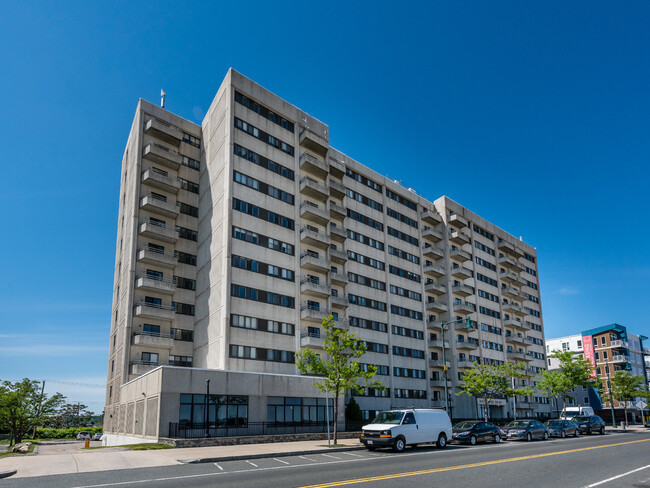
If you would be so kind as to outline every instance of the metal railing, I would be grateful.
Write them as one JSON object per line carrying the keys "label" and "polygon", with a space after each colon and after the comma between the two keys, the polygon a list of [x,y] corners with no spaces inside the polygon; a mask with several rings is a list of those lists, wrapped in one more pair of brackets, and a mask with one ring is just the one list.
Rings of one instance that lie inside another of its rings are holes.
{"label": "metal railing", "polygon": [[[328,431],[327,422],[311,422],[289,423],[267,422],[249,422],[244,419],[232,419],[241,421],[239,423],[223,424],[218,425],[210,424],[186,424],[169,422],[169,437],[176,438],[231,437],[270,435],[303,434],[301,433],[324,433]],[[333,426],[330,422],[330,430],[333,430]]]}
{"label": "metal railing", "polygon": [[133,333],[133,336],[141,335],[153,337],[168,338],[173,338],[174,336],[173,334],[169,333],[152,332],[146,331],[138,331]]}

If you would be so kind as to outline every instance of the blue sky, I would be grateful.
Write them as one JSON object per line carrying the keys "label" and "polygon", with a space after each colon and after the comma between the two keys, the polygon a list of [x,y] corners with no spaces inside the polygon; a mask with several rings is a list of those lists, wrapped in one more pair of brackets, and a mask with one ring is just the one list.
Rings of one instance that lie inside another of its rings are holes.
{"label": "blue sky", "polygon": [[158,103],[161,87],[167,92],[167,109],[199,123],[230,66],[330,125],[331,145],[432,200],[445,194],[537,248],[546,336],[555,337],[614,322],[626,325],[631,332],[650,335],[649,249],[650,231],[648,182],[650,87],[650,2],[632,0],[618,3],[600,1],[310,2],[12,2],[4,5],[0,23],[0,134],[4,188],[0,196],[5,222],[0,248],[5,259],[0,287],[0,379],[49,379],[48,391],[61,391],[101,412],[106,368],[117,219],[120,161],[139,97]]}

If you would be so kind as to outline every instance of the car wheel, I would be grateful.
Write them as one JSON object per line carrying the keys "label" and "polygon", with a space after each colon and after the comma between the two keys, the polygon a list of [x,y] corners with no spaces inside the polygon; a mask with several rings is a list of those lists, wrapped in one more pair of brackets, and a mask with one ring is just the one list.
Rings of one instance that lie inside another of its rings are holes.
{"label": "car wheel", "polygon": [[395,441],[393,445],[393,451],[398,452],[403,452],[406,446],[405,441],[403,437],[398,437]]}
{"label": "car wheel", "polygon": [[600,429],[600,435],[604,435],[605,433],[605,429],[606,428],[602,427]]}
{"label": "car wheel", "polygon": [[566,431],[562,430],[560,436],[562,438],[566,438]]}
{"label": "car wheel", "polygon": [[476,445],[477,443],[477,437],[473,435],[472,434],[469,441],[471,445]]}
{"label": "car wheel", "polygon": [[578,433],[578,429],[575,429],[574,432],[573,436],[576,437],[577,437],[579,432]]}
{"label": "car wheel", "polygon": [[376,447],[372,446],[366,446],[369,451],[373,451],[376,450]]}
{"label": "car wheel", "polygon": [[548,440],[549,436],[548,432],[544,432],[543,436],[543,440]]}
{"label": "car wheel", "polygon": [[438,448],[444,449],[447,445],[447,439],[445,434],[443,433],[441,433],[438,438],[436,444]]}
{"label": "car wheel", "polygon": [[592,430],[590,426],[587,430],[587,435],[591,435],[592,434]]}
{"label": "car wheel", "polygon": [[526,439],[528,442],[532,441],[532,434],[529,432],[528,434],[527,432]]}
{"label": "car wheel", "polygon": [[501,438],[499,434],[495,434],[494,438],[494,442],[498,444],[499,443],[501,442]]}

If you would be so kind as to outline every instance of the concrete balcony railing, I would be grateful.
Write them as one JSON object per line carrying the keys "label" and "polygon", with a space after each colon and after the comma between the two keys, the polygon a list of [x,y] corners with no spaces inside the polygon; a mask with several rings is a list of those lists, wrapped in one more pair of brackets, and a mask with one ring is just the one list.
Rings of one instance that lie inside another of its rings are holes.
{"label": "concrete balcony railing", "polygon": [[525,315],[525,313],[522,309],[518,304],[513,303],[509,302],[511,303],[502,303],[502,311],[505,313],[509,313],[519,315]]}
{"label": "concrete balcony railing", "polygon": [[468,360],[458,360],[457,363],[457,367],[460,369],[467,369],[472,368],[476,365],[474,365],[474,361],[471,361],[467,359]]}
{"label": "concrete balcony railing", "polygon": [[420,212],[420,219],[431,226],[435,226],[442,223],[442,219],[440,215],[436,211],[432,209],[425,209]]}
{"label": "concrete balcony railing", "polygon": [[515,273],[508,271],[502,271],[499,276],[501,281],[507,283],[514,285],[520,284],[520,282],[519,278]]}
{"label": "concrete balcony railing", "polygon": [[444,251],[441,249],[431,245],[423,246],[422,250],[422,254],[427,258],[436,261],[444,258]]}
{"label": "concrete balcony railing", "polygon": [[464,341],[456,341],[456,349],[467,350],[475,350],[479,347],[477,342],[475,341],[466,340]]}
{"label": "concrete balcony railing", "polygon": [[346,191],[345,186],[341,182],[334,179],[330,177],[329,186],[330,191],[330,195],[341,199],[345,197]]}
{"label": "concrete balcony railing", "polygon": [[505,338],[507,342],[510,342],[518,344],[528,344],[528,342],[524,336],[520,334],[506,334]]}
{"label": "concrete balcony railing", "polygon": [[474,295],[475,291],[474,288],[468,285],[462,284],[456,284],[452,286],[452,293],[455,295],[463,296],[464,297],[472,295]]}
{"label": "concrete balcony railing", "polygon": [[300,285],[301,287],[301,294],[325,298],[331,296],[331,289],[328,284],[316,279],[313,277],[306,276],[301,279]]}
{"label": "concrete balcony railing", "polygon": [[162,120],[156,118],[152,118],[145,123],[144,130],[145,133],[172,145],[179,146],[183,136],[182,130]]}
{"label": "concrete balcony railing", "polygon": [[154,369],[163,364],[159,362],[155,361],[130,361],[130,374],[137,375],[141,375],[145,373]]}
{"label": "concrete balcony railing", "polygon": [[325,161],[307,152],[303,152],[299,159],[299,164],[301,172],[306,173],[312,174],[320,178],[325,178],[329,171],[328,166]]}
{"label": "concrete balcony railing", "polygon": [[507,297],[510,298],[519,298],[520,293],[519,289],[515,288],[511,286],[503,286],[501,290],[502,295]]}
{"label": "concrete balcony railing", "polygon": [[472,256],[470,253],[459,248],[455,249],[450,250],[450,259],[457,262],[462,263],[466,262],[467,261],[472,261]]}
{"label": "concrete balcony railing", "polygon": [[151,193],[146,193],[140,199],[140,209],[165,216],[174,218],[179,215],[179,208],[175,203],[167,201],[165,197],[161,197]]}
{"label": "concrete balcony railing", "polygon": [[311,221],[322,225],[326,224],[329,220],[330,216],[328,210],[324,207],[309,201],[305,201],[300,204],[300,215],[301,219]]}
{"label": "concrete balcony railing", "polygon": [[449,309],[447,305],[436,300],[432,300],[434,301],[430,301],[426,302],[426,310],[431,311],[441,312],[445,312]]}
{"label": "concrete balcony railing", "polygon": [[499,250],[508,254],[516,258],[524,257],[522,256],[524,255],[523,251],[512,244],[502,239],[498,239],[497,246]]}
{"label": "concrete balcony railing", "polygon": [[314,271],[325,272],[329,271],[331,266],[328,260],[323,255],[307,251],[300,256],[300,264],[301,268]]}
{"label": "concrete balcony railing", "polygon": [[443,235],[441,231],[436,230],[431,227],[427,226],[422,226],[422,231],[421,238],[434,244],[439,242],[443,239]]}
{"label": "concrete balcony railing", "polygon": [[330,303],[333,308],[335,307],[342,308],[346,308],[349,306],[349,302],[346,294],[342,294],[344,295],[335,296],[331,296],[330,299]]}
{"label": "concrete balcony railing", "polygon": [[324,343],[324,338],[314,333],[302,333],[300,339],[300,343],[301,347],[304,347],[314,349],[323,349]]}
{"label": "concrete balcony railing", "polygon": [[471,303],[465,302],[461,303],[454,303],[453,306],[454,313],[456,313],[462,315],[468,315],[476,311],[476,305]]}
{"label": "concrete balcony railing", "polygon": [[451,271],[451,275],[456,278],[461,279],[465,279],[472,278],[473,274],[472,271],[462,266],[457,265],[453,265]]}
{"label": "concrete balcony railing", "polygon": [[315,199],[319,201],[325,202],[329,197],[329,191],[326,186],[322,183],[308,176],[303,176],[300,181],[300,193]]}
{"label": "concrete balcony railing", "polygon": [[143,248],[137,250],[136,258],[138,262],[146,264],[151,264],[164,267],[165,268],[174,268],[178,262],[175,253],[163,252],[149,248]]}
{"label": "concrete balcony railing", "polygon": [[328,249],[330,246],[330,240],[329,236],[322,231],[317,228],[310,226],[306,226],[300,229],[300,239],[303,244],[309,245],[317,247],[324,249]]}
{"label": "concrete balcony railing", "polygon": [[463,217],[459,215],[454,213],[449,217],[448,221],[448,225],[455,228],[460,229],[467,227],[469,225],[467,220]]}
{"label": "concrete balcony railing", "polygon": [[443,294],[447,293],[447,286],[443,285],[433,282],[430,283],[426,283],[425,286],[425,292],[427,292],[436,295],[443,295]]}
{"label": "concrete balcony railing", "polygon": [[[443,347],[443,341],[441,340],[433,340],[428,342],[428,347],[433,348],[442,349]],[[444,348],[449,350],[450,346],[450,342],[448,341],[444,341]]]}
{"label": "concrete balcony railing", "polygon": [[457,230],[456,230],[449,232],[449,241],[458,246],[461,246],[465,244],[468,244],[470,241],[469,237]]}
{"label": "concrete balcony railing", "polygon": [[347,252],[341,249],[334,248],[330,247],[329,252],[329,257],[330,261],[336,263],[343,264],[348,261],[347,260]]}
{"label": "concrete balcony railing", "polygon": [[343,219],[347,216],[347,212],[345,208],[341,205],[335,202],[330,200],[328,203],[328,208],[330,216],[339,219]]}
{"label": "concrete balcony railing", "polygon": [[337,178],[341,179],[346,173],[346,167],[345,163],[334,158],[330,156],[328,157],[329,167],[330,174]]}
{"label": "concrete balcony railing", "polygon": [[146,145],[143,150],[143,158],[170,168],[177,171],[181,164],[181,158],[177,151],[160,144],[154,143],[153,142]]}
{"label": "concrete balcony railing", "polygon": [[[430,379],[430,385],[431,387],[444,388],[445,386],[445,380],[443,379],[432,379],[434,378]],[[448,381],[448,385],[449,387],[449,383]]]}
{"label": "concrete balcony railing", "polygon": [[172,227],[168,227],[165,223],[161,223],[154,220],[144,220],[139,223],[138,232],[142,237],[150,237],[161,241],[173,243],[177,241],[178,237],[178,232]]}
{"label": "concrete balcony railing", "polygon": [[516,351],[514,350],[510,351],[506,350],[506,356],[511,359],[526,360],[526,356],[527,356],[525,352]]}
{"label": "concrete balcony railing", "polygon": [[438,277],[443,276],[446,274],[443,266],[440,266],[436,264],[431,263],[427,263],[423,268],[424,275],[425,274],[434,277]]}
{"label": "concrete balcony railing", "polygon": [[173,338],[171,334],[158,334],[143,332],[137,332],[133,334],[132,344],[135,345],[160,348],[167,349],[171,349],[174,342]]}
{"label": "concrete balcony railing", "polygon": [[329,276],[332,283],[335,283],[343,286],[348,284],[348,278],[346,274],[344,273],[340,273],[330,272]]}
{"label": "concrete balcony railing", "polygon": [[[439,368],[443,368],[444,366],[442,359],[429,359],[428,362],[429,367]],[[452,366],[449,360],[447,360],[446,363],[447,367],[448,367]]]}
{"label": "concrete balcony railing", "polygon": [[175,315],[175,310],[170,306],[159,305],[145,302],[142,302],[134,307],[133,314],[135,317],[155,319],[168,321],[172,321]]}
{"label": "concrete balcony railing", "polygon": [[151,167],[141,173],[141,182],[149,186],[153,187],[175,194],[180,190],[180,184],[178,178],[169,176],[169,175],[166,171]]}
{"label": "concrete balcony railing", "polygon": [[135,284],[135,288],[139,290],[146,291],[152,291],[163,294],[172,295],[176,287],[172,281],[160,279],[156,277],[148,276],[144,276],[136,277]]}
{"label": "concrete balcony railing", "polygon": [[335,240],[339,242],[344,242],[347,238],[347,234],[346,230],[332,222],[331,221],[329,226],[330,230],[330,239]]}
{"label": "concrete balcony railing", "polygon": [[504,326],[512,327],[518,329],[528,330],[529,328],[528,326],[524,324],[521,320],[512,318],[504,318],[503,323]]}
{"label": "concrete balcony railing", "polygon": [[299,135],[299,141],[300,145],[319,154],[326,154],[329,148],[328,135],[325,129],[321,131],[305,127],[301,127]]}
{"label": "concrete balcony railing", "polygon": [[307,303],[303,303],[300,310],[301,312],[301,319],[307,321],[315,322],[320,324],[331,312],[330,308],[324,307],[316,307]]}

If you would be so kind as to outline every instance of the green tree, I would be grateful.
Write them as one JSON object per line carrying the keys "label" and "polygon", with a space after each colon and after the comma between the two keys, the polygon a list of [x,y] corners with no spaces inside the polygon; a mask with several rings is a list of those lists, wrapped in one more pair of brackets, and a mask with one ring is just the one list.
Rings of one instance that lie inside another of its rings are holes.
{"label": "green tree", "polygon": [[315,386],[324,392],[332,392],[334,396],[334,443],[337,444],[338,434],[337,426],[339,397],[347,390],[354,390],[360,393],[364,393],[366,387],[382,390],[386,388],[381,383],[370,380],[376,375],[377,369],[373,365],[363,369],[358,360],[366,353],[366,345],[359,335],[336,326],[333,316],[329,315],[322,323],[325,335],[323,348],[327,356],[326,360],[310,349],[304,348],[296,354],[296,364],[300,373],[323,377],[321,381],[315,383]]}
{"label": "green tree", "polygon": [[348,405],[346,406],[345,415],[347,420],[351,422],[360,422],[363,420],[361,408],[354,398],[350,398]]}
{"label": "green tree", "polygon": [[647,392],[645,389],[645,384],[643,376],[632,376],[628,371],[617,371],[611,379],[611,388],[612,396],[624,404],[625,420],[625,426],[628,427],[627,408],[627,402],[632,400],[636,397],[642,397],[647,398]]}
{"label": "green tree", "polygon": [[547,390],[550,396],[556,398],[556,409],[558,417],[560,416],[559,409],[559,399],[561,398],[563,402],[563,406],[562,411],[564,412],[566,405],[566,400],[569,396],[569,394],[574,388],[569,379],[561,370],[542,370],[540,374],[542,378],[538,383],[538,388],[542,390]]}
{"label": "green tree", "polygon": [[497,396],[506,396],[510,397],[518,395],[528,395],[533,391],[527,387],[512,388],[512,379],[524,377],[525,373],[519,365],[507,362],[501,365],[478,364],[476,361],[473,368],[465,371],[462,376],[462,382],[459,386],[461,390],[457,395],[465,394],[471,396],[482,398],[485,406],[484,411],[484,420],[487,422],[489,418],[489,402]]}
{"label": "green tree", "polygon": [[65,403],[48,421],[46,427],[55,428],[87,427],[91,426],[91,420],[94,415],[94,413],[87,410],[87,406],[79,403],[73,404]]}
{"label": "green tree", "polygon": [[51,415],[63,404],[65,397],[58,392],[50,397],[46,394],[41,395],[41,383],[26,378],[19,382],[3,381],[0,390],[0,429],[7,430],[11,433],[11,444],[21,442],[23,438],[32,427],[44,424]]}
{"label": "green tree", "polygon": [[592,364],[588,361],[570,351],[563,351],[555,350],[547,357],[558,359],[560,364],[558,369],[552,370],[544,370],[540,373],[542,378],[538,385],[540,389],[548,390],[549,395],[562,398],[563,404],[563,414],[566,408],[567,399],[571,391],[580,386],[597,388],[597,385],[593,383],[594,371]]}

